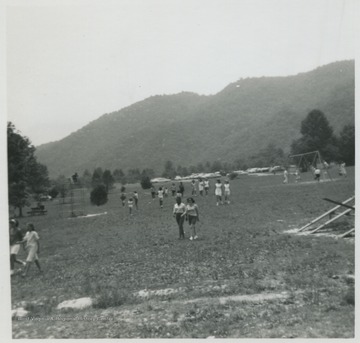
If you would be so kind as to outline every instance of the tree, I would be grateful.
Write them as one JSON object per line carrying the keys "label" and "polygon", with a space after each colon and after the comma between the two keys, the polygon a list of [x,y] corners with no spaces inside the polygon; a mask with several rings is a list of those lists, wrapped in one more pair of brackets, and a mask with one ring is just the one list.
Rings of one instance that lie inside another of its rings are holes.
{"label": "tree", "polygon": [[91,182],[93,187],[94,188],[99,185],[103,183],[102,177],[103,175],[103,171],[101,167],[98,167],[93,171],[92,180]]}
{"label": "tree", "polygon": [[141,178],[145,177],[143,176],[147,176],[151,179],[152,178],[154,178],[155,174],[154,170],[153,169],[145,168],[141,173]]}
{"label": "tree", "polygon": [[93,189],[90,194],[90,200],[93,205],[101,206],[108,202],[108,198],[107,193],[105,185],[100,184]]}
{"label": "tree", "polygon": [[46,166],[38,163],[34,154],[36,149],[35,148],[27,137],[23,137],[16,129],[14,125],[8,121],[7,128],[8,167],[8,194],[9,204],[19,209],[19,216],[22,216],[22,211],[23,207],[29,204],[28,199],[31,194],[39,194],[45,190],[49,186],[48,171]]}
{"label": "tree", "polygon": [[144,189],[150,189],[152,186],[151,180],[149,176],[145,175],[143,176],[142,176],[141,180],[140,184],[141,182],[141,187]]}
{"label": "tree", "polygon": [[326,160],[333,160],[337,158],[338,152],[336,137],[334,136],[332,128],[323,112],[315,109],[311,111],[301,123],[301,127],[300,131],[303,136],[297,140],[294,140],[291,145],[291,154],[299,154],[318,150],[324,158]]}
{"label": "tree", "polygon": [[135,183],[140,181],[141,179],[141,174],[139,169],[137,168],[133,168],[135,169],[129,169],[127,175],[126,179],[128,183]]}
{"label": "tree", "polygon": [[172,162],[168,160],[165,162],[164,171],[162,174],[163,177],[173,179],[176,175],[176,171],[174,166]]}
{"label": "tree", "polygon": [[126,180],[125,174],[124,173],[122,169],[116,169],[113,171],[113,175],[114,177],[116,182],[119,182],[124,185],[127,183]]}
{"label": "tree", "polygon": [[340,133],[338,141],[339,147],[339,157],[348,165],[354,165],[355,163],[355,126],[351,124],[349,125],[345,125]]}
{"label": "tree", "polygon": [[89,170],[87,168],[83,173],[82,177],[80,178],[81,182],[81,183],[84,187],[89,188],[91,187],[92,180],[92,176]]}
{"label": "tree", "polygon": [[102,176],[103,183],[105,184],[106,189],[107,193],[111,187],[112,188],[114,184],[115,181],[112,174],[110,170],[105,170]]}

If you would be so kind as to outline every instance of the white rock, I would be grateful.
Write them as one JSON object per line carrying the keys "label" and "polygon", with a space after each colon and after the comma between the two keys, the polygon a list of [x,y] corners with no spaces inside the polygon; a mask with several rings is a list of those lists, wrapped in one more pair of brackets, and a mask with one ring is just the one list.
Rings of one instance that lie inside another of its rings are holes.
{"label": "white rock", "polygon": [[22,307],[12,310],[12,318],[17,317],[17,318],[21,318],[27,316],[29,312],[27,311]]}
{"label": "white rock", "polygon": [[93,302],[93,300],[92,299],[88,297],[83,297],[85,298],[82,298],[70,300],[65,301],[59,304],[58,303],[57,309],[71,308],[76,309],[83,309],[92,306]]}

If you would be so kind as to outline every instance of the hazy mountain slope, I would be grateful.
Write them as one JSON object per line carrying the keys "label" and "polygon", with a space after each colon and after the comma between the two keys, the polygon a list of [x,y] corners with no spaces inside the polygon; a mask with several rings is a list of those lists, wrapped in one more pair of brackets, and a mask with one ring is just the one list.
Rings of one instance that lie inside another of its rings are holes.
{"label": "hazy mountain slope", "polygon": [[201,162],[219,160],[231,162],[237,158],[244,158],[257,152],[271,142],[288,151],[291,140],[299,136],[300,123],[314,107],[323,111],[336,131],[340,131],[345,124],[354,123],[354,61],[335,62],[310,72],[287,77],[269,77],[241,79],[229,85],[217,94],[210,96],[200,96],[193,93],[182,93],[174,95],[154,96],[116,112],[104,115],[60,141],[42,145],[37,148],[38,160],[48,166],[51,176],[62,174],[69,175],[75,171],[81,172],[87,168],[91,170],[98,166],[112,170],[116,168],[141,168],[150,167],[161,173],[165,161],[169,159],[177,165],[187,166]]}

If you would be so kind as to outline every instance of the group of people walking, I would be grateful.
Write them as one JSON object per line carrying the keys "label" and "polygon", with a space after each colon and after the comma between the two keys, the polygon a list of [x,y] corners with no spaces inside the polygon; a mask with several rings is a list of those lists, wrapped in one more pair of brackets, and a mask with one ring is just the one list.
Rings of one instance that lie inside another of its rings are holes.
{"label": "group of people walking", "polygon": [[[39,260],[38,255],[40,251],[40,244],[39,242],[40,238],[34,227],[32,223],[27,223],[27,231],[25,236],[19,226],[19,222],[15,219],[11,219],[9,223],[10,250],[10,272],[11,276],[16,274],[15,268],[15,264],[19,264],[25,267],[21,275],[24,277],[26,277],[32,263],[35,262],[35,264],[38,268],[42,274],[42,271]],[[26,261],[23,261],[17,258],[17,256],[22,246],[27,253]]]}

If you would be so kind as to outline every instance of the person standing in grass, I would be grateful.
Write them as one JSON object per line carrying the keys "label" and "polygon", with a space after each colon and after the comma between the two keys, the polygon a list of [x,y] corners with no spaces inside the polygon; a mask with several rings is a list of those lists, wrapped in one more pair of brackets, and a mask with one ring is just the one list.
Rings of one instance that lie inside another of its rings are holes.
{"label": "person standing in grass", "polygon": [[158,191],[158,195],[160,206],[160,208],[163,208],[164,191],[161,186]]}
{"label": "person standing in grass", "polygon": [[319,168],[317,168],[314,170],[315,180],[319,182],[320,181],[321,171]]}
{"label": "person standing in grass", "polygon": [[123,208],[125,206],[126,196],[126,189],[123,185],[121,188],[121,193],[120,198],[122,202],[122,203]]}
{"label": "person standing in grass", "polygon": [[180,182],[179,187],[179,193],[181,193],[181,197],[183,197],[185,189],[185,188],[182,182]]}
{"label": "person standing in grass", "polygon": [[154,186],[152,186],[151,189],[151,194],[153,201],[155,199],[156,191]]}
{"label": "person standing in grass", "polygon": [[288,173],[287,169],[285,169],[283,174],[284,178],[283,183],[286,184],[288,183]]}
{"label": "person standing in grass", "polygon": [[205,195],[208,195],[210,187],[210,181],[207,179],[205,179],[204,182]]}
{"label": "person standing in grass", "polygon": [[192,197],[191,197],[187,199],[187,203],[185,212],[181,215],[183,216],[187,216],[187,219],[189,223],[191,229],[191,233],[190,240],[194,240],[198,239],[198,237],[196,233],[196,222],[199,221],[199,212],[198,207],[195,201]]}
{"label": "person standing in grass", "polygon": [[175,183],[172,183],[171,188],[171,192],[173,197],[175,197],[176,193],[176,187]]}
{"label": "person standing in grass", "polygon": [[129,212],[130,216],[132,216],[132,212],[134,201],[132,197],[131,196],[128,200],[128,204]]}
{"label": "person standing in grass", "polygon": [[196,187],[196,181],[193,179],[191,183],[192,189],[192,196],[196,196],[197,195],[196,192],[197,194]]}
{"label": "person standing in grass", "polygon": [[220,179],[219,178],[215,184],[215,191],[216,199],[217,201],[216,206],[219,206],[219,204],[223,205],[222,200],[222,184]]}
{"label": "person standing in grass", "polygon": [[133,197],[136,209],[138,210],[138,202],[139,196],[137,191],[134,191],[133,193]]}
{"label": "person standing in grass", "polygon": [[32,263],[34,261],[36,265],[42,274],[42,270],[39,261],[38,255],[40,252],[40,245],[39,240],[40,238],[38,234],[35,230],[34,224],[30,223],[28,224],[27,225],[27,232],[23,240],[24,241],[19,242],[20,244],[25,243],[26,245],[26,250],[28,254],[26,261],[26,264],[24,272],[22,275],[24,277],[26,276],[29,270]]}
{"label": "person standing in grass", "polygon": [[14,275],[15,273],[14,266],[15,268],[15,263],[25,265],[27,264],[23,261],[17,259],[17,254],[19,253],[21,245],[20,243],[23,239],[23,235],[21,231],[18,227],[18,223],[16,219],[11,219],[9,224],[10,248],[10,265],[11,269],[10,271],[10,275]]}
{"label": "person standing in grass", "polygon": [[199,180],[199,186],[198,184],[199,188],[199,195],[202,196],[203,196],[205,183],[204,182],[204,181],[201,177]]}
{"label": "person standing in grass", "polygon": [[226,180],[224,186],[224,192],[225,200],[224,198],[225,204],[230,204],[230,185],[228,180]]}
{"label": "person standing in grass", "polygon": [[173,211],[173,215],[175,218],[179,228],[179,239],[185,239],[184,229],[183,226],[185,218],[183,214],[186,212],[186,207],[184,203],[183,204],[180,197],[178,197],[176,198],[176,202],[174,205]]}

